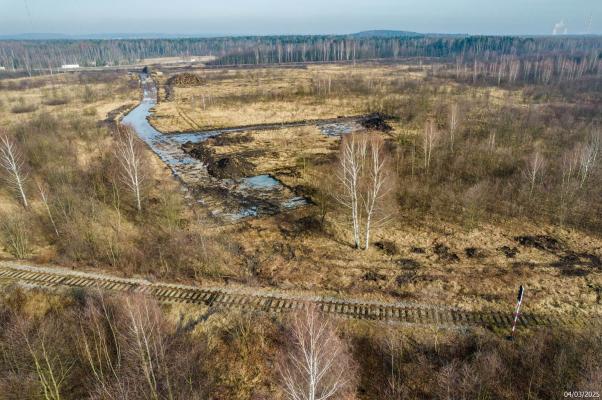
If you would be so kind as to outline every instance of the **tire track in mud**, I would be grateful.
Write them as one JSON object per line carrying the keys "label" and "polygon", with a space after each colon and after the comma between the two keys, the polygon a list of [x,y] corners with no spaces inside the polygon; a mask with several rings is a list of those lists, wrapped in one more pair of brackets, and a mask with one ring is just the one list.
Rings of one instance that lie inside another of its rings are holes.
{"label": "tire track in mud", "polygon": [[[348,124],[353,123],[360,124],[371,119],[377,118],[390,119],[390,117],[382,117],[375,113],[371,114],[362,114],[350,116],[345,116],[329,118],[313,119],[273,122],[254,124],[233,126],[221,127],[206,127],[200,130],[196,129],[185,131],[163,131],[155,127],[157,131],[165,135],[179,135],[196,134],[200,135],[218,132],[223,133],[254,131],[277,130],[281,129],[298,127],[313,126],[321,127],[325,125],[338,124]],[[192,123],[179,113],[180,117],[189,124]]]}
{"label": "tire track in mud", "polygon": [[202,129],[201,128],[181,107],[176,107],[178,114],[182,120],[188,124],[191,128],[191,132],[197,132]]}
{"label": "tire track in mud", "polygon": [[[256,311],[278,314],[300,310],[308,304],[314,304],[325,313],[339,318],[452,328],[468,328],[480,326],[490,328],[510,328],[513,317],[511,313],[491,312],[476,312],[441,306],[407,302],[393,303],[378,302],[356,299],[337,299],[328,297],[306,296],[284,292],[274,293],[250,288],[246,290],[223,287],[202,287],[150,282],[144,280],[120,278],[114,276],[71,271],[49,267],[37,267],[6,262],[0,262],[0,287],[19,284],[25,287],[38,287],[51,289],[70,288],[93,289],[117,292],[139,293],[151,296],[161,302],[170,303],[185,303],[201,305],[221,309]],[[584,316],[576,317],[541,315],[526,313],[520,315],[518,325],[532,327],[554,327],[569,326],[583,328],[598,327],[602,325],[602,319],[598,317],[588,318]]]}

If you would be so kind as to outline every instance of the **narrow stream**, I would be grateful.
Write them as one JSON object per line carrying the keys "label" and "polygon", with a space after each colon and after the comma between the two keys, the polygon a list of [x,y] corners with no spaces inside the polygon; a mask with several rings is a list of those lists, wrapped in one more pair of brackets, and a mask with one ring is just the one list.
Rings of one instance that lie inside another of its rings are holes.
{"label": "narrow stream", "polygon": [[[211,207],[213,215],[231,220],[238,220],[242,218],[258,216],[264,214],[272,214],[280,211],[299,207],[307,204],[306,199],[296,195],[275,178],[269,175],[262,175],[244,178],[239,180],[217,179],[210,176],[203,162],[189,155],[182,149],[182,145],[188,142],[196,143],[204,141],[208,138],[222,134],[222,131],[216,131],[197,133],[173,134],[163,134],[155,129],[148,121],[152,108],[156,105],[157,93],[156,86],[150,75],[142,73],[140,77],[143,93],[143,98],[140,104],[123,118],[122,123],[132,126],[140,137],[171,169],[174,175],[181,179],[185,186],[193,190],[198,201]],[[205,194],[213,192],[222,197],[225,190],[228,194],[222,203],[216,195],[212,196]]]}

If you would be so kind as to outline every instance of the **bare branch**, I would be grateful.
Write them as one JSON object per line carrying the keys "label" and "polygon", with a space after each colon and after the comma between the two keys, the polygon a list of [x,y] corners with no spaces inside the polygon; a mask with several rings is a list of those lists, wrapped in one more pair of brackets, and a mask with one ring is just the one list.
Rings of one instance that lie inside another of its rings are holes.
{"label": "bare branch", "polygon": [[343,393],[350,385],[354,370],[344,344],[337,336],[332,326],[318,311],[315,307],[307,305],[301,312],[293,317],[291,348],[282,366],[281,373],[285,391],[288,398],[292,400],[326,400]]}
{"label": "bare branch", "polygon": [[143,149],[141,144],[133,128],[126,126],[120,126],[117,131],[116,137],[115,154],[119,161],[122,168],[120,177],[122,182],[134,196],[137,210],[140,212],[142,209],[142,195],[143,185],[145,184],[146,176],[144,168]]}
{"label": "bare branch", "polygon": [[13,140],[6,135],[0,135],[0,167],[5,170],[5,180],[10,187],[17,191],[18,195],[23,206],[26,208],[28,207],[28,202],[24,187],[25,182],[27,178],[24,172],[24,163],[20,154]]}
{"label": "bare branch", "polygon": [[459,125],[459,121],[460,117],[458,104],[454,103],[450,106],[449,123],[449,131],[450,145],[450,149],[453,153],[454,149],[455,136]]}
{"label": "bare branch", "polygon": [[529,183],[530,191],[529,189],[529,194],[531,197],[533,192],[536,184],[538,180],[542,174],[545,163],[545,160],[538,150],[528,159],[527,163],[523,172]]}

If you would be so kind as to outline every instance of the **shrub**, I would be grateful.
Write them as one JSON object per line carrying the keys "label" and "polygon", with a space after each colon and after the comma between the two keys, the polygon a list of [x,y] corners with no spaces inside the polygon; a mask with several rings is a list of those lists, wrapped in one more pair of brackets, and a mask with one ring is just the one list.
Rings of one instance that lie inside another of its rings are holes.
{"label": "shrub", "polygon": [[30,242],[31,240],[31,227],[29,222],[26,218],[19,214],[5,214],[0,217],[0,232],[2,236],[2,241],[5,247],[10,254],[19,259],[24,259],[30,254],[31,248]]}
{"label": "shrub", "polygon": [[33,112],[37,110],[38,106],[34,104],[26,104],[24,99],[20,98],[17,105],[15,105],[11,108],[11,112],[15,114],[28,113]]}
{"label": "shrub", "polygon": [[64,105],[69,103],[69,98],[65,96],[58,96],[56,97],[52,97],[45,100],[44,99],[44,104],[50,106],[55,106]]}

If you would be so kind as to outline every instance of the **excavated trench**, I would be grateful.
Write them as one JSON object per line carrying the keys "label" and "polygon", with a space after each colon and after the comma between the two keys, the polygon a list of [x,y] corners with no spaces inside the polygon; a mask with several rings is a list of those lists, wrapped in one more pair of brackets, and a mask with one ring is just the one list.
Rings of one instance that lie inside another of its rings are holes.
{"label": "excavated trench", "polygon": [[140,78],[143,94],[141,103],[123,118],[122,123],[131,125],[142,139],[171,169],[173,173],[197,201],[208,206],[213,216],[231,220],[276,213],[307,205],[308,201],[271,175],[257,175],[255,165],[247,160],[248,156],[267,150],[253,150],[254,154],[218,155],[212,147],[227,144],[233,141],[251,141],[253,137],[224,135],[224,133],[253,130],[277,129],[290,126],[315,125],[324,135],[336,136],[368,129],[387,131],[391,129],[383,115],[373,114],[362,116],[310,121],[298,121],[280,124],[266,124],[250,127],[237,127],[197,132],[170,134],[161,133],[151,125],[148,119],[157,100],[157,90],[154,80],[146,73],[141,73]]}

